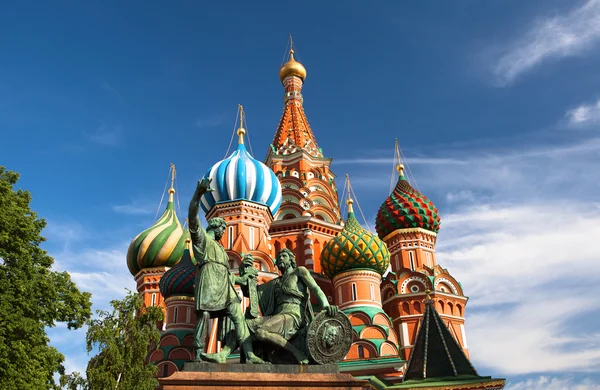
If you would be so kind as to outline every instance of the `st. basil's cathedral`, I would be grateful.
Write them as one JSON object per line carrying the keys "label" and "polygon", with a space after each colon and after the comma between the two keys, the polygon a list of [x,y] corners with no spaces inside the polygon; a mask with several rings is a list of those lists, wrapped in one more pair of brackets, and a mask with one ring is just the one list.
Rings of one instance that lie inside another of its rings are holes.
{"label": "st. basil's cathedral", "polygon": [[[280,68],[279,76],[284,88],[283,113],[264,162],[257,161],[245,147],[244,111],[240,106],[237,148],[230,156],[212,166],[203,176],[212,178],[212,191],[204,195],[200,203],[207,219],[215,217],[225,218],[228,226],[220,242],[228,253],[231,272],[237,273],[244,254],[253,255],[259,284],[276,278],[279,274],[273,261],[276,253],[285,247],[293,251],[297,265],[307,267],[331,304],[338,306],[349,318],[353,328],[353,345],[344,360],[338,364],[340,371],[368,381],[371,388],[438,389],[503,389],[505,380],[479,375],[470,362],[465,326],[466,297],[460,283],[436,261],[435,244],[441,221],[437,208],[427,197],[411,186],[398,160],[396,188],[383,201],[375,220],[376,234],[364,229],[356,218],[348,180],[340,195],[331,166],[332,161],[319,146],[304,111],[302,90],[306,77],[306,68],[294,58],[294,51],[290,49],[289,60]],[[193,302],[195,271],[188,231],[177,215],[174,206],[174,188],[175,170],[172,166],[168,203],[164,212],[154,224],[134,238],[127,253],[127,264],[146,306],[159,306],[165,311],[165,319],[159,344],[149,356],[149,361],[158,365],[158,377],[166,377],[181,369],[184,363],[193,360],[193,329],[196,321]],[[210,320],[207,352],[219,352],[216,321]],[[342,215],[340,201],[347,203],[348,215]],[[243,311],[248,304],[248,298],[242,298]]]}

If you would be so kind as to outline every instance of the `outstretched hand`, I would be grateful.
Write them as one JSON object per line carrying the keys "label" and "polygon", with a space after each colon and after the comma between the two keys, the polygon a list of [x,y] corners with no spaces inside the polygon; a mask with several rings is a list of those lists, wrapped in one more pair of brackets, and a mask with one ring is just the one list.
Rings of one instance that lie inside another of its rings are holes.
{"label": "outstretched hand", "polygon": [[328,316],[333,317],[337,315],[339,311],[339,309],[338,307],[333,305],[330,305],[325,308]]}
{"label": "outstretched hand", "polygon": [[199,179],[196,190],[196,194],[201,195],[205,194],[206,192],[210,192],[214,189],[210,188],[210,184],[213,178],[207,177],[200,180]]}

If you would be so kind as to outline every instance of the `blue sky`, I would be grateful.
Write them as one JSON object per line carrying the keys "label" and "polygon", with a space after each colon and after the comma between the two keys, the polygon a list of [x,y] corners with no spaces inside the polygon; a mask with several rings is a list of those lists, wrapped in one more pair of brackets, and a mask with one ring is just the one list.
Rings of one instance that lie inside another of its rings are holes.
{"label": "blue sky", "polygon": [[[437,248],[438,261],[460,281],[469,297],[466,328],[472,360],[481,374],[507,377],[511,389],[594,389],[600,381],[599,300],[594,297],[600,268],[600,135],[600,0],[488,1],[466,0],[451,2],[304,2],[298,7],[279,2],[126,2],[4,2],[0,14],[0,163],[22,174],[20,185],[33,193],[33,208],[48,220],[46,249],[55,257],[58,270],[68,270],[81,288],[92,292],[95,308],[103,308],[135,285],[124,260],[129,240],[154,221],[171,162],[177,164],[179,197],[184,210],[198,179],[214,163],[224,157],[232,133],[238,103],[244,104],[254,156],[263,160],[281,114],[283,90],[278,78],[289,33],[293,34],[298,58],[306,67],[305,108],[317,140],[339,178],[348,173],[371,228],[378,208],[389,193],[394,141],[397,137],[418,186],[440,209],[442,225]],[[87,357],[84,346],[85,330],[70,332],[60,326],[50,331],[52,341],[67,357],[67,369],[83,371]]]}

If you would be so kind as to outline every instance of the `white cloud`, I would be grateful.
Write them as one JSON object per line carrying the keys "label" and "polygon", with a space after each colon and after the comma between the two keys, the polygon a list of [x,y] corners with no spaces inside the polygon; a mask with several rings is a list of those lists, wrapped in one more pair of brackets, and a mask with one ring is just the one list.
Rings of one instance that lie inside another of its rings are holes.
{"label": "white cloud", "polygon": [[110,300],[124,298],[127,289],[134,291],[136,287],[135,282],[127,267],[126,258],[127,244],[123,243],[111,249],[97,249],[81,247],[69,251],[50,254],[55,258],[55,268],[60,271],[68,271],[72,279],[81,291],[91,292],[94,309],[105,309],[109,307]]}
{"label": "white cloud", "polygon": [[157,210],[153,210],[153,207],[147,204],[141,204],[138,202],[132,202],[134,203],[119,205],[113,205],[112,208],[113,211],[120,214],[133,215],[150,215]]}
{"label": "white cloud", "polygon": [[446,199],[448,202],[455,203],[471,202],[475,201],[475,196],[472,191],[466,190],[463,190],[455,192],[450,192],[446,194]]}
{"label": "white cloud", "polygon": [[[110,310],[110,300],[121,299],[126,295],[126,289],[136,291],[136,284],[127,267],[126,260],[127,242],[119,243],[108,249],[97,249],[86,247],[79,240],[76,244],[66,235],[53,236],[53,243],[56,248],[64,248],[55,251],[49,250],[50,255],[55,258],[54,269],[58,271],[67,271],[80,291],[90,292],[92,296],[92,304],[93,316],[96,317],[95,310]],[[64,364],[67,373],[78,372],[85,376],[85,371],[90,357],[87,353],[85,343],[87,326],[76,330],[69,330],[64,323],[57,323],[56,327],[47,329],[51,344],[66,356]],[[67,225],[55,228],[56,231],[69,230]],[[82,231],[81,236],[91,236],[90,232]],[[63,242],[69,242],[71,245],[64,245]]]}
{"label": "white cloud", "polygon": [[595,46],[600,40],[600,0],[588,0],[584,2],[578,2],[578,6],[572,9],[566,14],[543,18],[536,20],[523,36],[501,49],[497,49],[501,54],[493,58],[492,63],[494,75],[498,84],[504,86],[509,84],[524,73],[529,71],[547,60],[567,57],[585,53]]}
{"label": "white cloud", "polygon": [[506,390],[595,390],[600,389],[600,385],[594,383],[591,379],[587,378],[580,380],[573,378],[561,378],[546,376],[540,376],[535,378],[531,378],[514,383],[507,381]]}
{"label": "white cloud", "polygon": [[115,147],[120,145],[122,140],[122,133],[123,133],[121,125],[108,126],[106,125],[101,125],[94,133],[90,133],[86,134],[87,138],[92,142],[102,146],[111,147]]}
{"label": "white cloud", "polygon": [[558,203],[548,203],[543,205],[525,205],[491,208],[475,208],[446,216],[444,229],[450,233],[440,237],[437,260],[460,281],[470,299],[467,310],[468,338],[474,360],[502,373],[521,374],[536,372],[562,372],[566,370],[584,370],[587,366],[600,364],[600,345],[589,344],[590,338],[598,338],[598,332],[590,330],[588,334],[574,334],[568,331],[567,322],[585,313],[600,308],[600,303],[590,291],[594,291],[595,277],[600,271],[600,241],[588,238],[600,236],[600,211],[590,211],[586,204],[579,207]]}
{"label": "white cloud", "polygon": [[583,104],[567,111],[566,116],[569,125],[573,127],[581,127],[600,123],[600,99],[594,103],[590,104]]}
{"label": "white cloud", "polygon": [[[475,365],[483,375],[510,376],[535,373],[546,375],[550,384],[556,388],[562,383],[554,377],[570,371],[579,378],[588,370],[600,370],[600,335],[593,325],[600,321],[597,313],[600,305],[594,294],[600,265],[600,218],[597,196],[600,191],[600,171],[594,168],[600,164],[600,138],[590,138],[582,142],[540,145],[539,141],[529,143],[529,147],[488,149],[450,148],[430,149],[431,158],[423,160],[407,158],[422,191],[437,204],[441,214],[441,228],[436,246],[438,262],[460,281],[469,300],[466,312],[466,328],[470,353]],[[368,185],[360,186],[359,194],[374,199],[371,207],[377,207],[383,199],[381,193],[388,188],[392,160],[374,159],[366,169],[363,161],[356,164],[347,163],[350,176],[356,178],[353,170],[361,172]],[[373,164],[389,164],[390,170],[373,169]],[[528,388],[532,382],[519,383],[520,388]],[[576,321],[580,325],[577,333],[571,330]],[[586,315],[589,325],[579,320]]]}

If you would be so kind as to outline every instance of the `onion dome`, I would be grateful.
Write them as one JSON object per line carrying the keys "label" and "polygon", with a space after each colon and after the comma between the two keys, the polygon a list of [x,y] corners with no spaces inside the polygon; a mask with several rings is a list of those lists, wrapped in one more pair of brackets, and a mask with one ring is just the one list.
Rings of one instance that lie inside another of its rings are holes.
{"label": "onion dome", "polygon": [[355,217],[352,207],[352,198],[347,201],[349,207],[349,211],[345,226],[340,233],[329,241],[324,247],[321,253],[321,265],[323,273],[330,279],[343,272],[358,269],[366,269],[374,271],[382,275],[386,272],[389,264],[390,255],[385,243],[375,235],[363,228]]}
{"label": "onion dome", "polygon": [[287,77],[292,76],[296,76],[300,78],[304,81],[306,77],[306,70],[304,66],[299,62],[294,59],[294,50],[290,50],[290,57],[289,61],[284,64],[280,69],[279,74],[281,83]]}
{"label": "onion dome", "polygon": [[380,238],[383,238],[398,229],[419,228],[425,229],[435,233],[439,232],[440,224],[440,218],[438,214],[438,210],[430,200],[410,185],[404,175],[404,167],[400,163],[397,168],[399,172],[399,178],[394,190],[379,209],[376,220],[376,229]]}
{"label": "onion dome", "polygon": [[175,171],[172,164],[172,184],[169,190],[169,197],[166,209],[160,218],[150,227],[134,238],[129,247],[127,254],[127,262],[129,270],[134,276],[143,269],[157,267],[170,267],[176,264],[180,260],[184,250],[185,242],[185,237],[183,228],[178,219],[174,209],[174,203],[173,199],[175,191],[173,187],[173,183]]}
{"label": "onion dome", "polygon": [[[244,137],[245,131],[240,122],[240,127],[237,132],[239,137],[237,149],[227,158],[215,164],[204,176],[212,179],[211,186],[214,190],[203,195],[201,205],[205,213],[209,212],[215,204],[242,200],[251,201],[268,207],[274,216],[282,203],[282,190],[280,182],[272,170],[249,154],[244,145]],[[240,117],[243,118],[243,111],[240,107],[241,113]]]}
{"label": "onion dome", "polygon": [[162,295],[165,299],[171,296],[194,296],[194,284],[196,269],[195,265],[192,263],[189,234],[188,232],[182,259],[178,263],[167,271],[161,278],[159,284],[159,288]]}

